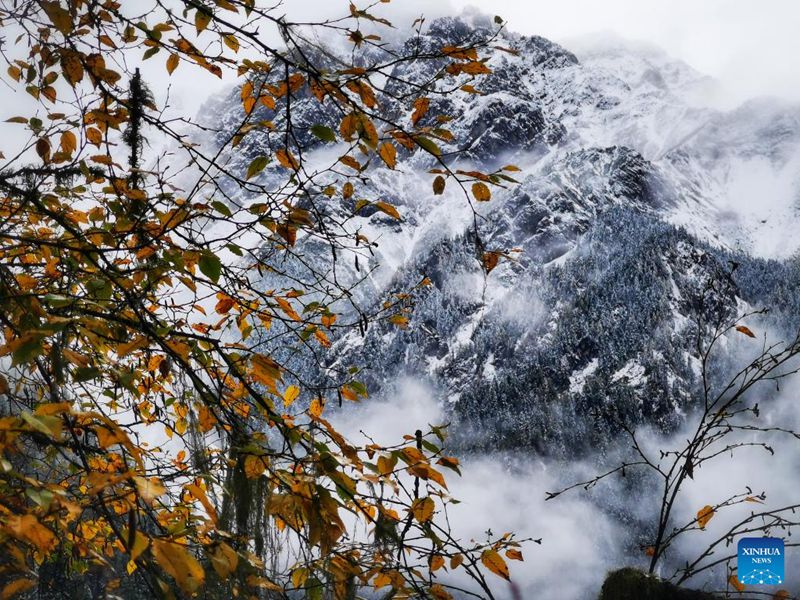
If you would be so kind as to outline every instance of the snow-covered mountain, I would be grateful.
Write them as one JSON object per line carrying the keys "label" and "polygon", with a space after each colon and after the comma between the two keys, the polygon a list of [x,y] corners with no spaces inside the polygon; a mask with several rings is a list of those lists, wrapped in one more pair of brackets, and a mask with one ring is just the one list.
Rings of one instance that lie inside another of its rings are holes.
{"label": "snow-covered mountain", "polygon": [[[428,381],[451,413],[460,442],[472,448],[531,447],[545,453],[572,453],[609,442],[609,413],[668,430],[679,424],[696,391],[698,367],[695,345],[697,319],[758,306],[773,308],[768,324],[780,331],[796,326],[800,317],[800,264],[793,256],[800,245],[800,108],[771,100],[755,100],[727,113],[697,104],[709,79],[654,49],[611,43],[581,48],[577,55],[543,38],[504,33],[498,43],[518,53],[496,52],[488,63],[493,72],[477,84],[482,94],[433,100],[428,118],[448,113],[457,140],[466,140],[459,160],[487,171],[512,162],[522,168],[518,183],[478,206],[480,237],[487,248],[513,252],[487,275],[477,257],[471,208],[454,188],[437,197],[431,193],[428,158],[418,152],[394,171],[373,164],[359,196],[384,199],[399,207],[401,222],[379,212],[362,211],[346,225],[373,240],[372,255],[358,265],[348,260],[343,277],[370,277],[356,289],[355,301],[365,306],[377,305],[395,292],[406,291],[426,275],[433,283],[418,294],[407,330],[383,322],[336,338],[328,369],[319,370],[295,356],[292,360],[322,380],[338,369],[357,364],[371,393],[388,393],[399,376],[410,375]],[[424,34],[405,43],[433,48],[459,44],[488,30],[480,19],[445,18],[433,22]],[[337,156],[337,148],[319,146],[306,130],[315,123],[333,124],[333,117],[301,93],[293,112],[293,126],[315,161]],[[217,99],[205,110],[222,132],[242,115],[237,93]],[[254,133],[229,158],[243,170],[270,140]],[[304,252],[323,264],[330,253],[306,239]],[[353,200],[331,200],[331,211],[353,215]],[[265,119],[279,121],[283,115],[263,109]],[[424,69],[425,65],[410,63],[397,68]]]}

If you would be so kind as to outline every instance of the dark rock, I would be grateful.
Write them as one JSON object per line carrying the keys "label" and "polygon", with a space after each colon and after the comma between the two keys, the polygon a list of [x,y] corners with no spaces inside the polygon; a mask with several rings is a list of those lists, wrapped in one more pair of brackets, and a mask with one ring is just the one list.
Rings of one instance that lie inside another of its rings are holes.
{"label": "dark rock", "polygon": [[624,568],[613,572],[608,575],[602,587],[599,600],[718,600],[719,596],[706,592],[682,588],[653,576],[648,575],[636,569],[630,568]]}

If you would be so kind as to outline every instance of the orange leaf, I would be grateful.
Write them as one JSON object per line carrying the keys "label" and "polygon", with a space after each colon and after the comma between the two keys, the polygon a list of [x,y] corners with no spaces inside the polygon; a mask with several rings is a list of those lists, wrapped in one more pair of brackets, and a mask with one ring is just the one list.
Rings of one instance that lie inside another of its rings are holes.
{"label": "orange leaf", "polygon": [[3,600],[8,600],[17,595],[30,590],[36,586],[36,581],[31,579],[16,579],[3,587],[2,592],[0,592],[0,598]]}
{"label": "orange leaf", "polygon": [[166,68],[167,72],[171,75],[175,71],[179,64],[179,57],[176,53],[171,53],[166,62]]}
{"label": "orange leaf", "polygon": [[397,162],[397,153],[396,149],[392,143],[387,141],[380,145],[378,152],[381,158],[390,169],[395,169]]}
{"label": "orange leaf", "polygon": [[386,202],[382,201],[374,202],[374,206],[386,214],[398,220],[401,220],[401,215],[394,206]]}
{"label": "orange leaf", "polygon": [[309,408],[309,412],[313,417],[318,418],[322,415],[323,410],[324,406],[321,400],[315,397],[310,404]]}
{"label": "orange leaf", "polygon": [[495,550],[487,549],[483,551],[481,558],[481,562],[488,570],[506,580],[510,580],[510,576],[507,564],[503,558]]}
{"label": "orange leaf", "polygon": [[714,509],[710,505],[706,505],[697,512],[697,522],[700,529],[705,529],[706,525],[714,515],[715,513]]}
{"label": "orange leaf", "polygon": [[739,592],[745,591],[745,585],[741,583],[735,575],[730,575],[728,581],[731,586]]}
{"label": "orange leaf", "polygon": [[508,549],[506,552],[506,557],[513,560],[524,561],[522,552],[516,549]]}
{"label": "orange leaf", "polygon": [[735,327],[735,330],[749,337],[754,338],[757,336],[747,327],[743,325],[740,325]]}
{"label": "orange leaf", "polygon": [[70,156],[74,153],[77,148],[77,139],[74,133],[70,131],[66,131],[61,134],[60,145],[61,151]]}
{"label": "orange leaf", "polygon": [[412,125],[416,126],[419,121],[426,115],[429,109],[430,101],[428,98],[423,97],[415,100],[413,109],[414,108],[411,119]]}
{"label": "orange leaf", "polygon": [[153,539],[151,549],[154,559],[164,571],[173,577],[183,591],[189,594],[196,592],[203,584],[205,577],[205,573],[202,567],[195,557],[183,546],[177,543],[160,539]]}
{"label": "orange leaf", "polygon": [[445,562],[444,558],[440,555],[436,554],[431,556],[429,561],[430,571],[434,572],[438,570],[444,566]]}
{"label": "orange leaf", "polygon": [[53,532],[39,522],[35,516],[27,514],[19,516],[16,515],[8,517],[6,521],[6,528],[12,536],[22,541],[37,547],[40,551],[45,552],[53,549],[57,544],[57,539]]}
{"label": "orange leaf", "polygon": [[239,559],[236,551],[224,542],[219,542],[209,553],[212,566],[221,579],[226,580],[237,568]]}
{"label": "orange leaf", "polygon": [[299,164],[296,158],[292,154],[291,152],[285,149],[281,149],[276,152],[276,157],[279,163],[285,168],[295,170],[299,168]]}
{"label": "orange leaf", "polygon": [[488,187],[484,183],[480,182],[475,182],[472,186],[472,191],[473,195],[477,201],[482,202],[489,201],[491,198],[491,192]]}

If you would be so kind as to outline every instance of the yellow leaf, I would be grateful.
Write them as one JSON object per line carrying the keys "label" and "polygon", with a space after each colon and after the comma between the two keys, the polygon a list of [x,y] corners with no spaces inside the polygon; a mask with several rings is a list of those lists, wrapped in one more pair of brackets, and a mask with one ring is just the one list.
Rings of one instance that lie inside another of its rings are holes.
{"label": "yellow leaf", "polygon": [[352,113],[344,117],[340,125],[340,134],[345,141],[351,141],[356,131],[358,120],[357,116]]}
{"label": "yellow leaf", "polygon": [[202,585],[206,576],[201,565],[193,555],[183,546],[173,542],[160,539],[152,539],[152,553],[155,560],[164,571],[174,578],[176,582],[183,591],[189,594],[196,592]]}
{"label": "yellow leaf", "polygon": [[130,559],[133,563],[148,547],[150,542],[149,538],[145,535],[138,531],[137,531],[135,535],[135,539],[132,547],[129,549],[130,553]]}
{"label": "yellow leaf", "polygon": [[291,576],[292,585],[297,589],[299,589],[303,587],[307,579],[308,579],[309,571],[306,567],[300,567],[293,570]]}
{"label": "yellow leaf", "polygon": [[174,429],[177,434],[182,436],[188,429],[188,422],[186,418],[182,417],[176,420]]}
{"label": "yellow leaf", "polygon": [[309,408],[309,412],[313,417],[318,418],[322,415],[323,410],[324,406],[321,400],[315,397],[310,404]]}
{"label": "yellow leaf", "polygon": [[378,458],[377,465],[379,473],[383,476],[388,476],[393,472],[395,467],[397,463],[397,459],[394,455],[384,456],[383,455]]}
{"label": "yellow leaf", "polygon": [[380,145],[378,152],[380,157],[386,164],[390,169],[395,169],[397,162],[397,153],[396,149],[392,143],[387,141]]}
{"label": "yellow leaf", "polygon": [[459,567],[463,563],[464,559],[464,554],[457,554],[452,556],[450,562],[450,569],[453,570]]}
{"label": "yellow leaf", "polygon": [[389,322],[397,326],[402,329],[407,329],[409,321],[407,317],[400,315],[394,315],[389,318]]}
{"label": "yellow leaf", "polygon": [[236,571],[239,559],[238,555],[234,549],[224,542],[219,542],[209,553],[212,566],[220,578],[224,580]]}
{"label": "yellow leaf", "polygon": [[175,71],[179,64],[179,57],[176,53],[171,53],[166,62],[166,68],[167,72],[171,75]]}
{"label": "yellow leaf", "polygon": [[124,344],[119,344],[116,348],[116,353],[119,358],[122,358],[135,351],[144,347],[148,344],[148,338],[145,336],[140,336],[132,341]]}
{"label": "yellow leaf", "polygon": [[19,594],[33,589],[36,585],[35,580],[29,579],[16,579],[3,587],[2,592],[0,592],[0,599],[4,600],[8,600]]}
{"label": "yellow leaf", "polygon": [[491,198],[491,192],[488,187],[484,183],[480,182],[475,182],[472,186],[472,191],[473,195],[477,201],[482,202],[489,201]]}
{"label": "yellow leaf", "polygon": [[430,587],[429,592],[432,597],[436,600],[452,600],[453,596],[440,584],[435,584]]}
{"label": "yellow leaf", "polygon": [[398,220],[402,220],[400,214],[394,206],[386,202],[382,201],[374,202],[374,206],[386,214]]}
{"label": "yellow leaf", "polygon": [[435,509],[435,504],[432,498],[428,497],[420,498],[414,500],[412,504],[411,511],[414,517],[418,522],[423,523],[427,522],[431,520]]}
{"label": "yellow leaf", "polygon": [[381,572],[376,575],[374,580],[373,585],[375,589],[379,589],[386,586],[391,584],[392,580],[388,574]]}
{"label": "yellow leaf", "polygon": [[223,36],[223,40],[226,46],[235,52],[238,52],[240,48],[240,44],[237,38],[233,34]]}
{"label": "yellow leaf", "polygon": [[197,499],[198,499],[205,509],[207,513],[214,523],[216,525],[218,521],[218,515],[215,508],[208,498],[204,489],[197,483],[193,483],[185,486],[188,491]]}
{"label": "yellow leaf", "polygon": [[63,356],[70,362],[80,367],[87,368],[90,364],[89,358],[79,353],[67,348],[62,350]]}
{"label": "yellow leaf", "polygon": [[379,139],[376,127],[372,121],[365,114],[359,114],[357,122],[357,128],[360,137],[370,148],[375,149],[377,146]]}
{"label": "yellow leaf", "polygon": [[297,398],[300,394],[300,390],[298,386],[294,385],[289,385],[291,386],[287,387],[283,395],[284,405],[286,407],[290,406]]}
{"label": "yellow leaf", "polygon": [[280,377],[280,367],[272,358],[265,355],[254,355],[251,362],[251,370],[250,372],[254,379],[271,389],[275,387],[275,383]]}
{"label": "yellow leaf", "polygon": [[483,551],[481,558],[481,562],[488,570],[506,580],[510,580],[510,577],[507,564],[503,558],[495,550],[487,549]]}
{"label": "yellow leaf", "polygon": [[195,14],[195,22],[197,33],[199,34],[207,28],[210,23],[211,19],[211,15],[204,10],[197,10]]}
{"label": "yellow leaf", "polygon": [[58,1],[43,1],[40,4],[50,20],[62,34],[67,35],[72,31],[73,25],[70,13],[62,7]]}
{"label": "yellow leaf", "polygon": [[155,477],[147,478],[139,476],[135,476],[133,479],[139,496],[148,503],[152,503],[158,497],[166,493],[166,489],[159,479]]}
{"label": "yellow leaf", "polygon": [[714,509],[710,505],[706,505],[697,512],[697,522],[700,529],[705,529],[706,525],[714,515]]}
{"label": "yellow leaf", "polygon": [[255,479],[265,472],[266,468],[263,457],[254,455],[246,455],[244,462],[244,468],[245,474],[248,479]]}
{"label": "yellow leaf", "polygon": [[740,326],[736,326],[736,331],[737,331],[749,337],[754,338],[757,336],[747,327],[743,325],[738,325]]}
{"label": "yellow leaf", "polygon": [[39,522],[35,516],[27,514],[19,516],[14,515],[7,518],[6,523],[6,528],[12,536],[36,547],[43,552],[51,550],[57,545],[57,539],[53,532]]}

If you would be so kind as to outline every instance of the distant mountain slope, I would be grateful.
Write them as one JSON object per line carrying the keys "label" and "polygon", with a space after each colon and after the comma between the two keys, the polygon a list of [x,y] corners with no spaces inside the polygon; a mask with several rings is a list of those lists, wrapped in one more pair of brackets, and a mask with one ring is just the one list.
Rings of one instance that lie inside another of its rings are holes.
{"label": "distant mountain slope", "polygon": [[[523,167],[521,181],[479,208],[478,228],[486,247],[516,251],[486,276],[476,256],[472,212],[455,189],[437,197],[430,192],[429,158],[414,155],[398,173],[373,165],[359,195],[391,201],[403,214],[401,223],[380,212],[363,212],[345,225],[376,242],[365,262],[344,261],[339,280],[367,278],[355,291],[354,300],[364,306],[378,305],[391,293],[410,289],[425,275],[433,284],[420,294],[407,330],[384,323],[337,338],[329,367],[365,366],[364,378],[371,393],[390,393],[394,378],[407,374],[426,379],[450,408],[461,443],[472,448],[531,447],[548,454],[601,448],[613,438],[608,412],[665,430],[675,428],[690,405],[697,386],[696,320],[762,305],[775,309],[767,323],[777,331],[788,331],[800,322],[800,264],[790,256],[800,247],[797,167],[800,162],[800,109],[760,100],[728,113],[698,107],[688,99],[707,78],[655,51],[608,47],[575,55],[546,39],[508,33],[500,43],[518,53],[497,52],[489,62],[493,72],[478,84],[482,94],[434,101],[428,119],[442,113],[455,118],[447,125],[468,144],[442,148],[462,151],[460,161],[490,170],[511,162]],[[433,22],[425,35],[405,43],[433,48],[459,44],[485,32],[481,23],[449,18]],[[296,130],[312,161],[334,157],[336,149],[320,146],[306,128],[334,120],[314,102],[303,102],[302,91],[292,112]],[[215,100],[208,111],[222,131],[241,114],[237,93]],[[228,160],[242,169],[271,143],[267,134],[252,135]],[[329,252],[308,239],[299,241],[307,257],[322,265],[330,261]],[[284,358],[321,381],[330,376],[300,354]],[[351,216],[353,200],[332,199],[328,211]],[[284,116],[261,107],[259,118],[278,121]],[[705,293],[710,280],[716,282],[713,293]],[[429,68],[411,63],[402,69]],[[396,109],[387,101],[387,115]]]}

